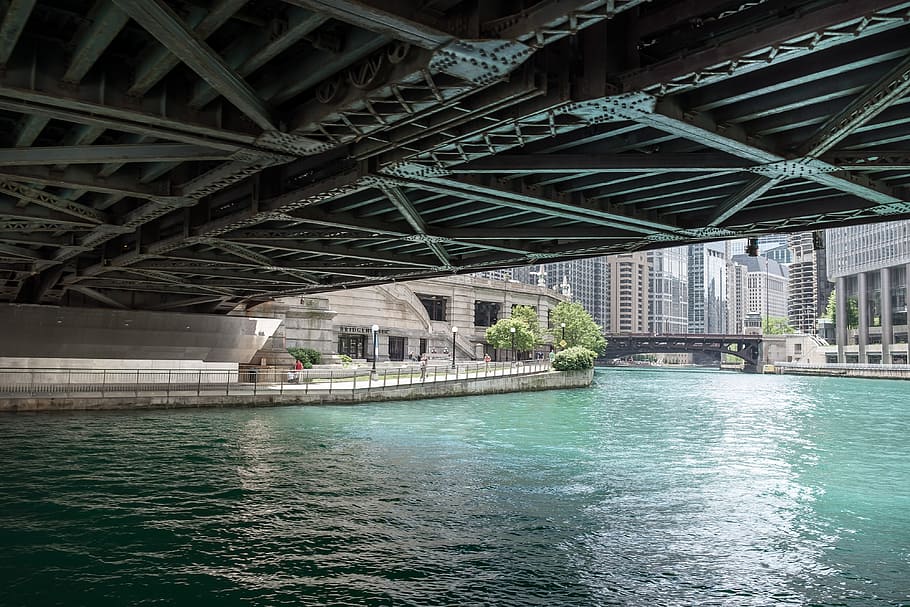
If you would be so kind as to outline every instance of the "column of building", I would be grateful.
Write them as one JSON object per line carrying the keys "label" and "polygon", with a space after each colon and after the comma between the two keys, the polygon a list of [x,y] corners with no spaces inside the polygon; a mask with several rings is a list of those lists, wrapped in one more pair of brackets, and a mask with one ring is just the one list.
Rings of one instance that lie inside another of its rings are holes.
{"label": "column of building", "polygon": [[869,343],[869,327],[870,323],[869,306],[867,272],[859,272],[857,275],[857,290],[859,311],[858,344],[858,362],[864,364],[868,362],[867,353],[867,347]]}
{"label": "column of building", "polygon": [[881,360],[882,364],[891,364],[892,360],[891,355],[891,345],[893,341],[893,323],[891,293],[891,283],[890,268],[886,267],[880,270],[880,295],[881,317],[881,346],[882,356]]}
{"label": "column of building", "polygon": [[840,276],[836,278],[835,296],[836,300],[836,326],[835,326],[838,355],[838,362],[842,363],[846,362],[845,353],[845,346],[847,345],[848,333],[848,313],[846,277]]}

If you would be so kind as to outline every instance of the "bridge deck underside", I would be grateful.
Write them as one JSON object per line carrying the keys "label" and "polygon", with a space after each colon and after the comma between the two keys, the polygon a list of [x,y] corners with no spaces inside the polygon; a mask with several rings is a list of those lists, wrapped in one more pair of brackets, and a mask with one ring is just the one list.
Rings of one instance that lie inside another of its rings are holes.
{"label": "bridge deck underside", "polygon": [[907,217],[910,176],[910,46],[910,2],[881,1],[577,0],[550,2],[431,0],[217,0],[179,3],[160,0],[0,0],[0,301],[169,310],[225,311],[271,298],[781,231],[795,231]]}

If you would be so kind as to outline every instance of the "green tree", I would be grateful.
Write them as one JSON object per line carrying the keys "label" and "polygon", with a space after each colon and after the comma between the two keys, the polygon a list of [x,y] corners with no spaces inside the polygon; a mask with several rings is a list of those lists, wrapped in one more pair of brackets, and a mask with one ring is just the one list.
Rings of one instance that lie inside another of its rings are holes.
{"label": "green tree", "polygon": [[540,324],[536,310],[529,306],[517,305],[512,310],[510,318],[524,322],[527,328],[534,336],[534,345],[540,342],[542,335]]}
{"label": "green tree", "polygon": [[780,317],[767,317],[763,319],[763,333],[769,335],[775,335],[795,333],[795,329],[789,325],[788,319]]}
{"label": "green tree", "polygon": [[567,343],[566,348],[578,346],[599,353],[603,351],[606,344],[602,329],[579,302],[561,302],[553,310],[551,314],[551,325],[550,329],[557,344],[563,339],[563,331],[560,323],[565,323],[564,339]]}
{"label": "green tree", "polygon": [[[859,326],[859,306],[856,297],[847,297],[847,304],[848,308],[847,317],[847,328],[854,329]],[[827,305],[825,316],[837,325],[836,312],[836,290],[832,290]]]}
{"label": "green tree", "polygon": [[313,349],[307,348],[301,348],[288,348],[288,352],[294,359],[299,360],[303,364],[304,368],[311,368],[315,364],[319,364],[321,360],[321,356],[319,352]]}
{"label": "green tree", "polygon": [[523,318],[513,317],[502,319],[486,330],[485,335],[486,341],[495,348],[507,350],[513,348],[513,333],[510,329],[514,328],[514,348],[517,352],[526,351],[533,349],[538,340]]}
{"label": "green tree", "polygon": [[580,347],[571,347],[557,353],[554,359],[553,368],[558,371],[577,370],[593,368],[597,353],[586,348]]}

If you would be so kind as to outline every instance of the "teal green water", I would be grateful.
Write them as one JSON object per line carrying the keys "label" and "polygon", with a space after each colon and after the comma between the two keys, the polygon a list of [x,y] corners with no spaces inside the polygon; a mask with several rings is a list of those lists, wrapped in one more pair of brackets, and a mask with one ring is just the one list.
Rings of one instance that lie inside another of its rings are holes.
{"label": "teal green water", "polygon": [[122,605],[668,605],[910,605],[910,383],[884,381],[618,369],[599,371],[592,389],[339,407],[58,414],[0,416],[0,605]]}

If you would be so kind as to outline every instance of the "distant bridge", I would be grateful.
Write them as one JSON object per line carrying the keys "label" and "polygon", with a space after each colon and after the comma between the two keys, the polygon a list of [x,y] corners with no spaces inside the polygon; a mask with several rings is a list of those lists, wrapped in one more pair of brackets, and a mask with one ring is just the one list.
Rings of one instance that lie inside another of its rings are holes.
{"label": "distant bridge", "polygon": [[680,335],[664,334],[606,334],[607,344],[602,358],[610,359],[621,358],[637,354],[661,353],[712,352],[732,355],[742,359],[745,363],[744,371],[756,373],[759,363],[762,339],[760,335],[714,334],[684,334]]}

